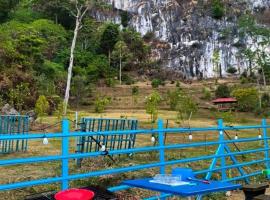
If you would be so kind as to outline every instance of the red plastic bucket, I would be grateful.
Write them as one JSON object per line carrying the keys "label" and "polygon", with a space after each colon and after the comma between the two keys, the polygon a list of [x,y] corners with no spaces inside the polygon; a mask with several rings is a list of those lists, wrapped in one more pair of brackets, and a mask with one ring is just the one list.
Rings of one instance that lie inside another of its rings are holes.
{"label": "red plastic bucket", "polygon": [[94,192],[89,190],[81,189],[68,189],[70,190],[66,190],[59,192],[54,196],[56,200],[92,200],[94,196]]}

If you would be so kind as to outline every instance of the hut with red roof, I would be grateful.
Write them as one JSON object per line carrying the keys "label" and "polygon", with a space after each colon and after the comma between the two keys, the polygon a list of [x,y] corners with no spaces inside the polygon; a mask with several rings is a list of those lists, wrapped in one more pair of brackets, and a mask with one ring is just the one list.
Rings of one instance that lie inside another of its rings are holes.
{"label": "hut with red roof", "polygon": [[234,98],[230,97],[226,98],[219,98],[212,101],[213,104],[217,105],[218,110],[221,111],[225,111],[232,110],[237,102],[238,101]]}

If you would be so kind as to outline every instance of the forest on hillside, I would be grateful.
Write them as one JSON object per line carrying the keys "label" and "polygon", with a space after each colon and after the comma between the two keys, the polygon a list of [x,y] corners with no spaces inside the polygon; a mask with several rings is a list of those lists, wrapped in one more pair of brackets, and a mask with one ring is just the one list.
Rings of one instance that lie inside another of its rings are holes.
{"label": "forest on hillside", "polygon": [[[0,0],[0,108],[7,102],[19,111],[33,109],[39,96],[45,97],[49,101],[51,112],[62,106],[66,88],[68,68],[70,64],[70,53],[76,27],[76,13],[84,11],[84,6],[91,1],[91,5],[82,19],[78,28],[78,35],[75,47],[71,84],[71,104],[84,104],[85,97],[90,97],[92,92],[97,85],[113,86],[121,80],[124,84],[133,84],[136,78],[130,75],[135,71],[139,74],[154,68],[161,76],[159,60],[153,58],[153,43],[158,43],[153,32],[149,32],[143,36],[132,28],[129,24],[131,15],[126,11],[117,10],[121,18],[119,24],[98,21],[91,16],[91,10],[102,10],[107,13],[113,9],[111,5],[95,0],[90,1],[46,0]],[[239,17],[237,29],[239,36],[243,38],[234,44],[242,48],[242,53],[250,63],[246,70],[240,76],[242,83],[254,83],[265,86],[270,83],[270,57],[269,53],[270,35],[269,27],[258,24],[255,17],[250,13],[243,13]],[[212,10],[212,17],[219,21],[226,16],[226,6],[224,2],[219,0],[213,0],[209,5]],[[220,55],[217,50],[212,57],[217,80],[219,77]],[[244,38],[249,38],[257,44],[255,49],[250,49],[243,45]],[[231,37],[233,30],[223,30],[223,38]],[[152,80],[161,84],[165,78],[171,79],[165,76]],[[238,70],[232,66],[227,72],[234,75]],[[123,73],[118,72],[123,69]]]}
{"label": "forest on hillside", "polygon": [[[0,100],[0,104],[9,103],[19,110],[31,109],[40,95],[45,95],[53,105],[57,105],[63,97],[65,90],[68,64],[69,66],[70,48],[76,19],[72,14],[76,7],[71,2],[67,6],[63,1],[25,0],[21,1],[15,0],[0,0],[0,88],[1,92]],[[91,89],[97,84],[104,84],[111,87],[119,77],[119,62],[121,61],[123,71],[137,70],[155,64],[148,58],[152,48],[144,42],[144,38],[133,29],[127,27],[128,13],[122,12],[121,26],[110,22],[98,22],[87,14],[83,19],[77,39],[71,88],[71,95],[75,98],[79,100],[86,96],[91,95]],[[134,80],[124,72],[122,79],[124,83],[131,84]],[[99,9],[105,6],[96,2],[91,9]]]}

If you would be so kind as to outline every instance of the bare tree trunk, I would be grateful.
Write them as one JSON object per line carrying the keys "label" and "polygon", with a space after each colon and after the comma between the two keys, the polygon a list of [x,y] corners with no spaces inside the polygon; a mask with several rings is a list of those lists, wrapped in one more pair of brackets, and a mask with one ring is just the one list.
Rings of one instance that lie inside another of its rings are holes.
{"label": "bare tree trunk", "polygon": [[122,83],[122,49],[120,46],[120,65],[119,74],[120,86]]}
{"label": "bare tree trunk", "polygon": [[64,110],[63,115],[65,116],[67,112],[67,108],[70,94],[70,88],[72,75],[72,71],[74,62],[74,53],[76,45],[77,38],[80,26],[80,19],[79,15],[77,15],[76,20],[76,25],[74,31],[73,41],[72,42],[70,54],[70,60],[69,64],[68,73],[67,83],[65,95],[64,104]]}
{"label": "bare tree trunk", "polygon": [[263,66],[261,69],[262,69],[262,73],[264,85],[265,88],[266,86],[266,80],[264,70]]}
{"label": "bare tree trunk", "polygon": [[108,60],[109,58],[109,69],[111,66],[111,51],[109,50],[108,58],[109,56]]}

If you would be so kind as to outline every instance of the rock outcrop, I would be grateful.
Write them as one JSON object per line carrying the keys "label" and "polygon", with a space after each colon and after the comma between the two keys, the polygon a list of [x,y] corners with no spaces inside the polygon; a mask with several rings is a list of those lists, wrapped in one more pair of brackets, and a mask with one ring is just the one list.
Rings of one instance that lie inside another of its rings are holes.
{"label": "rock outcrop", "polygon": [[13,108],[13,107],[8,104],[6,104],[2,107],[1,112],[1,114],[4,115],[19,115],[19,112]]}
{"label": "rock outcrop", "polygon": [[[155,59],[159,59],[163,61],[163,66],[183,73],[187,78],[202,77],[213,77],[216,73],[213,62],[213,54],[217,51],[220,58],[219,70],[221,75],[226,75],[226,72],[229,67],[235,67],[240,75],[248,66],[248,62],[239,52],[239,44],[252,45],[254,41],[244,41],[239,38],[237,27],[238,18],[245,10],[249,9],[255,11],[258,9],[270,9],[270,0],[252,0],[238,1],[228,0],[226,6],[226,16],[219,20],[215,19],[211,16],[211,10],[208,0],[116,0],[106,0],[106,3],[111,4],[115,9],[120,10],[128,11],[131,15],[130,25],[143,35],[152,31],[160,42],[166,42],[169,47],[165,49],[161,47],[155,49]],[[112,20],[116,23],[121,23],[121,18],[117,12],[97,12],[93,15],[100,21]]]}

